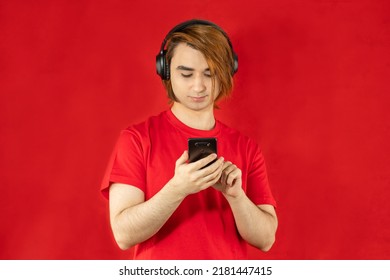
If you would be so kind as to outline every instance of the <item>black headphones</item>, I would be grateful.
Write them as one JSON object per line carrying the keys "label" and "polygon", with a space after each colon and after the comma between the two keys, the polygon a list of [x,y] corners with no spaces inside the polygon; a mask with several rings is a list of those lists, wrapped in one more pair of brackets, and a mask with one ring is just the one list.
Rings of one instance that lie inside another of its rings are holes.
{"label": "black headphones", "polygon": [[236,73],[238,69],[238,57],[234,51],[230,40],[225,31],[221,28],[215,24],[209,21],[196,19],[193,19],[179,24],[169,31],[164,40],[161,46],[160,51],[156,57],[156,70],[158,75],[164,80],[170,80],[170,70],[168,62],[166,59],[166,50],[164,49],[167,42],[173,33],[182,31],[189,26],[194,25],[206,25],[211,26],[217,29],[225,36],[232,51],[233,55],[234,62],[233,67],[233,71],[232,76]]}

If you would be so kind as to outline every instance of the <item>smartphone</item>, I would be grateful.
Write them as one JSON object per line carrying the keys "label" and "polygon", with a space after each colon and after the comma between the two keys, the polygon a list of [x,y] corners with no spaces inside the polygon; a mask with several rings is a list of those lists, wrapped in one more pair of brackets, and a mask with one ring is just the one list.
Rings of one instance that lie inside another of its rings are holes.
{"label": "smartphone", "polygon": [[[213,153],[217,154],[217,139],[215,138],[190,138],[189,137],[188,142],[189,162],[194,162],[206,157],[211,154]],[[204,168],[210,165],[216,161],[217,159],[214,160],[202,168]]]}

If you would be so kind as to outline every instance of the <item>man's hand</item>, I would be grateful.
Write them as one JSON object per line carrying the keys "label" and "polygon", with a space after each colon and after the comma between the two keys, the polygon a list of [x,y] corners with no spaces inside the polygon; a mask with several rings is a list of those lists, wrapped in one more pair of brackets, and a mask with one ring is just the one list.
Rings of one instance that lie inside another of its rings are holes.
{"label": "man's hand", "polygon": [[196,193],[209,187],[217,183],[220,178],[222,173],[222,169],[224,165],[224,159],[220,158],[215,162],[206,168],[202,168],[217,158],[217,154],[212,154],[204,158],[192,163],[187,163],[189,156],[186,150],[176,162],[175,169],[175,173],[174,177],[170,180],[169,184],[184,197],[190,194]]}
{"label": "man's hand", "polygon": [[243,193],[242,188],[242,173],[240,169],[230,161],[226,161],[223,165],[220,179],[213,187],[219,190],[225,195],[235,198],[239,196]]}

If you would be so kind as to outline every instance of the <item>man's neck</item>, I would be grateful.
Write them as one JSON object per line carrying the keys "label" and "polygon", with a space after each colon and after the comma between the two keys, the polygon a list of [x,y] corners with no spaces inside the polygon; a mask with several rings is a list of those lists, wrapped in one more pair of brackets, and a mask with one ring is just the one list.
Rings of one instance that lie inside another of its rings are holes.
{"label": "man's neck", "polygon": [[215,126],[215,121],[213,108],[208,109],[200,111],[195,111],[187,108],[183,106],[179,103],[175,102],[171,109],[173,114],[183,123],[189,127],[196,129],[203,130],[212,130]]}

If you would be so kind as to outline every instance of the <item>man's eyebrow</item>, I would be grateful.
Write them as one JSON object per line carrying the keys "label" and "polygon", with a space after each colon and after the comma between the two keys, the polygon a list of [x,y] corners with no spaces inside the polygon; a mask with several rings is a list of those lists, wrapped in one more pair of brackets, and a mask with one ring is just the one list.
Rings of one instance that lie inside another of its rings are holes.
{"label": "man's eyebrow", "polygon": [[194,69],[186,66],[181,65],[176,68],[179,70],[190,71],[194,71]]}
{"label": "man's eyebrow", "polygon": [[[194,69],[186,66],[180,65],[176,68],[179,70],[190,71],[194,71]],[[208,68],[203,71],[207,72],[205,71],[210,71],[210,69]]]}

